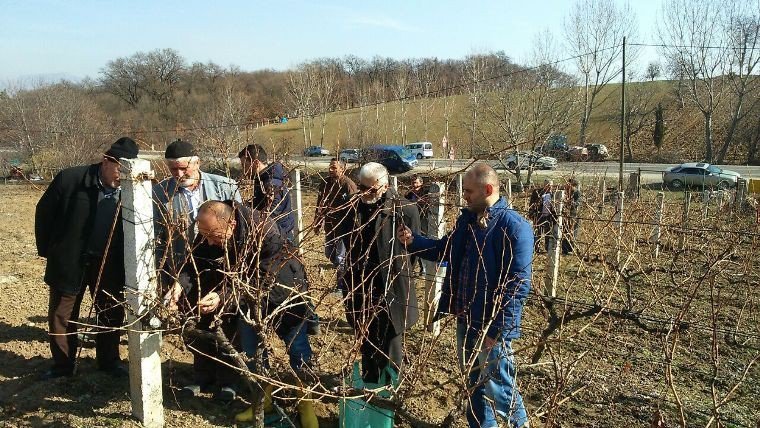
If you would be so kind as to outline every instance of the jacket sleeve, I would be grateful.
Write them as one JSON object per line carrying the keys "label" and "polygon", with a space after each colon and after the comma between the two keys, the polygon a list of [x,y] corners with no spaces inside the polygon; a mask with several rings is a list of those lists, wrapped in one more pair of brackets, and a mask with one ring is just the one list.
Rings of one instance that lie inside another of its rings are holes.
{"label": "jacket sleeve", "polygon": [[496,338],[500,332],[509,331],[519,328],[523,305],[529,294],[531,285],[533,249],[533,230],[527,222],[510,222],[506,227],[504,241],[504,252],[502,264],[507,270],[506,275],[500,274],[499,283],[504,283],[505,287],[500,287],[501,296],[494,296],[494,301],[501,302],[487,332],[489,337]]}
{"label": "jacket sleeve", "polygon": [[60,215],[60,204],[62,197],[61,183],[62,179],[60,172],[43,194],[36,207],[35,216],[35,238],[38,255],[46,258],[48,254],[49,245],[56,217]]}

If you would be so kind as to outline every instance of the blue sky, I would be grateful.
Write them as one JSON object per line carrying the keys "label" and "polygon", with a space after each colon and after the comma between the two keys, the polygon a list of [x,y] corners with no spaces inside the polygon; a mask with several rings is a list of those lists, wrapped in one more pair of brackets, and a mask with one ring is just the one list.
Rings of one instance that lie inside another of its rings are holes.
{"label": "blue sky", "polygon": [[[223,66],[236,65],[245,71],[265,68],[284,69],[311,58],[352,54],[366,58],[378,55],[397,58],[420,57],[461,58],[470,53],[501,49],[518,62],[527,59],[535,33],[548,28],[560,42],[563,34],[563,22],[572,4],[572,0],[469,1],[438,0],[434,1],[259,1],[104,1],[0,0],[0,83],[40,77],[97,78],[99,71],[109,60],[159,48],[174,48],[190,62],[214,62]],[[640,41],[651,42],[660,0],[635,0],[630,6],[638,17]],[[657,55],[652,48],[642,53],[639,69]]]}

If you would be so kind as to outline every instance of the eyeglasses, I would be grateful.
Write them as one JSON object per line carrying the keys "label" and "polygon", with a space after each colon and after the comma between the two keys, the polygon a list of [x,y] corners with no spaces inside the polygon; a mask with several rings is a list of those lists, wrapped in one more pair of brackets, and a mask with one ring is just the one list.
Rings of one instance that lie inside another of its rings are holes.
{"label": "eyeglasses", "polygon": [[377,194],[380,189],[376,187],[372,186],[371,187],[360,183],[357,188],[363,193],[372,194]]}

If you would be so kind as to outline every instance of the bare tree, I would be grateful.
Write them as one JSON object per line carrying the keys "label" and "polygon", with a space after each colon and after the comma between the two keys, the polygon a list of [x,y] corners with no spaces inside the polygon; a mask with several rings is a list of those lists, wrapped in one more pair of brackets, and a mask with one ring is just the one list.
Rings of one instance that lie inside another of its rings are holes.
{"label": "bare tree", "polygon": [[[626,102],[625,127],[625,131],[626,161],[633,162],[633,155],[632,142],[633,138],[652,122],[652,116],[657,106],[655,100],[655,90],[652,83],[639,82],[629,86]],[[635,80],[633,72],[629,80]],[[645,75],[649,76],[649,68]]]}
{"label": "bare tree", "polygon": [[462,73],[462,81],[466,86],[467,97],[469,110],[467,122],[467,126],[469,129],[469,152],[470,157],[474,157],[476,144],[477,128],[479,118],[478,115],[482,107],[483,100],[487,85],[486,78],[491,76],[493,72],[494,66],[491,56],[484,54],[472,54],[465,58]]}
{"label": "bare tree", "polygon": [[[566,42],[571,53],[577,57],[576,65],[581,78],[582,100],[583,98],[578,145],[585,145],[590,119],[600,93],[607,84],[621,75],[622,67],[621,57],[623,37],[634,38],[637,33],[636,17],[627,4],[619,7],[610,0],[577,0],[565,23]],[[630,63],[635,59],[635,49],[629,49],[625,60]]]}
{"label": "bare tree", "polygon": [[334,59],[325,58],[320,60],[314,61],[313,65],[315,72],[314,90],[316,110],[320,116],[320,146],[324,146],[325,129],[327,120],[327,114],[335,109],[339,93],[340,76],[343,72],[340,62]]}
{"label": "bare tree", "polygon": [[316,77],[312,64],[301,64],[294,70],[288,72],[288,91],[290,104],[300,118],[302,129],[305,148],[311,145],[311,119],[314,113],[315,105]]}
{"label": "bare tree", "polygon": [[714,25],[721,22],[722,3],[709,0],[672,0],[663,3],[663,17],[658,30],[663,45],[662,52],[669,62],[688,84],[688,98],[702,112],[704,123],[704,159],[710,163],[714,157],[713,140],[713,116],[716,109],[724,99],[727,87],[723,85],[720,78],[726,71],[726,59],[727,52],[722,46],[725,42],[721,31],[715,31]]}
{"label": "bare tree", "polygon": [[716,159],[717,163],[723,163],[735,136],[739,124],[751,109],[745,108],[745,103],[749,95],[760,89],[760,82],[757,78],[756,72],[760,61],[760,2],[756,2],[754,7],[747,1],[737,1],[728,3],[725,12],[725,28],[728,51],[729,79],[731,88],[734,95],[730,101],[731,105],[731,114],[725,137]]}
{"label": "bare tree", "polygon": [[653,61],[648,64],[645,74],[645,78],[650,81],[653,81],[661,75],[661,66],[659,62]]}

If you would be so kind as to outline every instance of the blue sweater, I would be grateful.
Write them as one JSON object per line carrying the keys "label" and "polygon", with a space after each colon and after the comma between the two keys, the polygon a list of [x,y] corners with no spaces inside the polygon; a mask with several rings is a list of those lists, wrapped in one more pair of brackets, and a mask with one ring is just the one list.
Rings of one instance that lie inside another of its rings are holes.
{"label": "blue sweater", "polygon": [[[442,239],[433,239],[415,234],[408,250],[424,259],[449,262],[438,312],[455,314],[475,328],[486,329],[489,336],[495,338],[513,339],[519,337],[523,305],[529,294],[532,274],[533,242],[534,235],[531,225],[516,212],[508,207],[503,197],[488,209],[490,216],[487,227],[482,230],[476,223],[476,215],[464,208],[455,225],[454,230]],[[469,276],[472,280],[460,284],[461,273],[465,263],[469,264]],[[473,240],[470,244],[471,254],[465,254],[468,239]]]}

